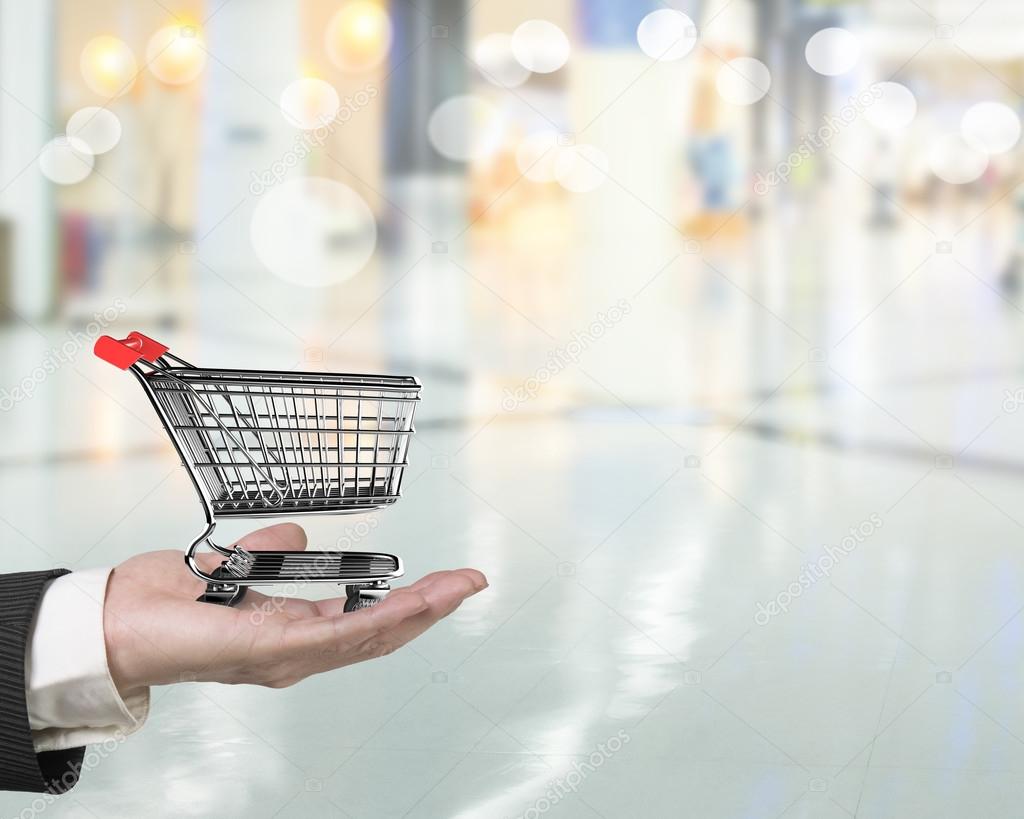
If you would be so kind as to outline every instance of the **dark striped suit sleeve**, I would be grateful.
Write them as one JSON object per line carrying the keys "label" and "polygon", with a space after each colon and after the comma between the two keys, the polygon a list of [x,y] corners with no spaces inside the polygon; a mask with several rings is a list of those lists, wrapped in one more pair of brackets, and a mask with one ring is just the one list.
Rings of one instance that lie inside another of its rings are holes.
{"label": "dark striped suit sleeve", "polygon": [[35,753],[27,712],[25,662],[28,635],[41,597],[48,582],[69,572],[62,569],[43,572],[31,572],[0,575],[0,790],[61,793],[71,788],[78,779],[85,748]]}

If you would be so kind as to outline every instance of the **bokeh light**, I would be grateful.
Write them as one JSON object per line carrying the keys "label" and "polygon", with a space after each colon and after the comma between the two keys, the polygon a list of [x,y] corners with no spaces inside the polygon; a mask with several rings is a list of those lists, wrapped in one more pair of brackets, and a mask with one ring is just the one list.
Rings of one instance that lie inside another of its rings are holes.
{"label": "bokeh light", "polygon": [[697,41],[697,31],[693,20],[684,13],[671,9],[661,9],[650,13],[643,18],[638,27],[636,33],[638,45],[647,56],[660,61],[674,61],[687,56],[693,49]]}
{"label": "bokeh light", "polygon": [[828,76],[841,75],[853,69],[860,60],[862,49],[859,38],[846,29],[835,27],[830,27],[817,32],[808,41],[805,48],[805,57],[808,64],[817,73]]}
{"label": "bokeh light", "polygon": [[250,227],[251,243],[257,257],[271,272],[287,282],[306,287],[324,287],[349,279],[363,269],[372,256],[376,246],[377,229],[374,215],[362,197],[349,187],[337,181],[320,177],[305,177],[287,181],[273,188],[261,197],[254,211]]}
{"label": "bokeh light", "polygon": [[975,181],[984,173],[988,163],[988,157],[984,153],[969,146],[958,132],[937,136],[928,150],[927,161],[933,173],[939,178],[951,184],[964,184]]}
{"label": "bokeh light", "polygon": [[556,25],[546,20],[531,20],[523,23],[517,27],[512,36],[511,46],[516,60],[524,67],[535,73],[551,73],[563,67],[569,59],[570,45],[567,35]]}
{"label": "bokeh light", "polygon": [[380,65],[388,54],[393,38],[392,24],[385,10],[377,3],[359,0],[344,4],[331,18],[325,32],[325,47],[329,58],[337,67],[350,72],[366,71]]}
{"label": "bokeh light", "polygon": [[83,79],[91,90],[105,97],[115,97],[128,91],[133,86],[138,70],[134,54],[129,46],[118,38],[106,34],[89,40],[80,54],[80,69]]}
{"label": "bokeh light", "polygon": [[917,102],[912,92],[903,84],[892,82],[880,82],[872,85],[871,90],[876,97],[865,110],[864,115],[871,124],[880,130],[887,131],[895,131],[907,127],[917,114]]}
{"label": "bokeh light", "polygon": [[432,146],[442,155],[455,161],[468,161],[482,159],[495,153],[500,146],[504,133],[504,120],[499,110],[488,101],[473,95],[458,95],[445,100],[433,111],[428,122],[428,137]]}
{"label": "bokeh light", "polygon": [[1021,134],[1021,122],[1015,111],[1008,106],[998,102],[986,101],[971,106],[963,115],[960,126],[961,134],[967,144],[976,150],[988,155],[1001,154],[1011,150],[1019,141]]}
{"label": "bokeh light", "polygon": [[94,158],[85,142],[62,135],[54,138],[43,149],[38,158],[39,168],[46,177],[57,184],[66,185],[74,184],[88,177],[94,167]]}
{"label": "bokeh light", "polygon": [[95,155],[104,153],[115,147],[121,139],[122,127],[119,119],[113,112],[101,107],[90,106],[78,110],[69,118],[66,128],[66,136],[72,139],[81,141],[89,152]]}
{"label": "bokeh light", "polygon": [[559,183],[568,190],[579,193],[589,192],[601,186],[607,179],[609,164],[606,154],[594,145],[582,144],[564,148],[558,152],[555,164],[555,175]]}
{"label": "bokeh light", "polygon": [[279,101],[282,113],[287,122],[295,127],[307,130],[312,130],[329,124],[336,116],[341,103],[338,94],[333,86],[322,79],[307,77],[295,81],[288,85],[282,93]]}
{"label": "bokeh light", "polygon": [[196,28],[189,25],[164,27],[153,34],[147,45],[146,57],[149,70],[161,81],[170,85],[179,85],[188,83],[197,78],[205,66],[207,57],[204,45]]}
{"label": "bokeh light", "polygon": [[517,61],[512,50],[512,36],[506,33],[492,33],[479,40],[473,48],[473,59],[482,74],[487,80],[500,87],[511,88],[521,85],[530,77],[531,71]]}
{"label": "bokeh light", "polygon": [[749,105],[757,102],[767,94],[771,84],[771,75],[768,68],[759,60],[747,57],[739,57],[731,60],[721,66],[716,77],[716,88],[723,99],[735,105]]}

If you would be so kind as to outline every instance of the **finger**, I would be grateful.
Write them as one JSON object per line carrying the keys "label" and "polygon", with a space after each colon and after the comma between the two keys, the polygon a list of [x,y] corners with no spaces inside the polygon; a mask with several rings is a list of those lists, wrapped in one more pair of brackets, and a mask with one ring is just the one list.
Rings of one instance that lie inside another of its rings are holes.
{"label": "finger", "polygon": [[285,626],[282,644],[290,651],[302,654],[329,651],[341,659],[347,650],[352,650],[381,633],[397,626],[402,622],[428,609],[428,602],[416,591],[392,595],[373,607],[326,617],[318,617],[292,621]]}
{"label": "finger", "polygon": [[[345,607],[347,603],[347,595],[316,602],[318,613],[322,616],[334,617],[345,613]],[[398,596],[411,591],[419,592],[428,587],[434,581],[447,572],[436,572],[422,578],[410,587],[401,587],[391,592],[388,597]]]}
{"label": "finger", "polygon": [[[281,523],[251,532],[237,541],[238,545],[249,551],[304,551],[308,542],[305,531],[295,523]],[[196,560],[204,571],[211,572],[225,561],[225,556],[219,553],[202,552],[195,555]]]}
{"label": "finger", "polygon": [[300,551],[305,550],[307,543],[307,535],[301,526],[289,522],[273,525],[250,533],[238,540],[238,545],[249,551],[271,550],[294,551]]}
{"label": "finger", "polygon": [[480,571],[470,568],[464,568],[456,570],[446,570],[431,573],[418,580],[406,588],[419,591],[423,587],[431,585],[439,579],[455,573],[466,576],[473,584],[477,588],[481,590],[487,587],[487,579]]}
{"label": "finger", "polygon": [[[420,579],[410,586],[397,588],[387,596],[392,597],[412,591],[421,592],[438,580],[449,573],[449,571],[439,571],[427,575]],[[344,608],[347,602],[347,595],[341,597],[328,599],[317,602],[318,613],[323,616],[333,617],[345,613]]]}
{"label": "finger", "polygon": [[467,567],[456,570],[457,573],[470,579],[477,591],[481,591],[490,585],[485,575],[477,569]]}
{"label": "finger", "polygon": [[[455,573],[451,570],[444,570],[431,573],[419,579],[409,586],[397,588],[388,597],[408,592],[423,593],[437,582]],[[318,601],[317,606],[319,613],[324,616],[335,616],[343,613],[346,597]],[[467,577],[477,590],[481,590],[487,586],[487,581],[483,574],[473,569],[461,569],[455,571]]]}
{"label": "finger", "polygon": [[255,625],[260,625],[269,618],[273,618],[280,614],[290,617],[315,617],[320,615],[316,602],[301,598],[276,595],[267,595],[250,588],[241,602],[235,606],[237,610],[247,612],[251,622]]}
{"label": "finger", "polygon": [[483,590],[474,583],[472,577],[460,572],[451,572],[449,576],[438,580],[421,593],[429,606],[425,611],[406,620],[378,636],[377,641],[396,647],[402,646],[418,637],[439,621],[452,613],[467,599]]}
{"label": "finger", "polygon": [[459,570],[448,573],[447,577],[442,578],[420,592],[429,605],[426,613],[439,619],[451,614],[463,601],[487,588],[486,579],[481,583],[476,579],[484,577],[478,572]]}
{"label": "finger", "polygon": [[[209,573],[221,565],[227,558],[219,553],[205,552],[195,554],[195,558],[201,569]],[[205,581],[200,580],[193,575],[189,574],[191,579],[201,584],[205,584]]]}
{"label": "finger", "polygon": [[[347,593],[345,596],[318,601],[315,603],[318,615],[324,617],[336,617],[346,614],[344,608],[347,602]],[[411,593],[418,593],[422,588],[415,591],[410,587],[403,587],[390,592],[384,599],[389,599]]]}

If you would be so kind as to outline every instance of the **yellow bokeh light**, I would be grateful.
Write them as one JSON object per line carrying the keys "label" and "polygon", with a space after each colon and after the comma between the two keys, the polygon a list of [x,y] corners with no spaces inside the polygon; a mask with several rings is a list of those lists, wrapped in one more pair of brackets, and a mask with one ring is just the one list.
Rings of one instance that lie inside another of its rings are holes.
{"label": "yellow bokeh light", "polygon": [[392,24],[384,9],[376,3],[365,0],[356,0],[341,7],[329,21],[325,34],[325,45],[328,56],[335,65],[343,70],[355,72],[368,70],[377,66],[386,58],[392,42]]}
{"label": "yellow bokeh light", "polygon": [[180,85],[190,82],[199,76],[205,66],[207,56],[204,45],[197,28],[190,25],[175,25],[160,29],[149,40],[146,55],[149,70],[162,82],[172,85]]}
{"label": "yellow bokeh light", "polygon": [[108,35],[101,35],[90,40],[83,49],[80,58],[80,70],[84,80],[91,90],[105,97],[115,97],[127,92],[134,83],[137,72],[137,64],[133,52],[126,43],[115,37]]}

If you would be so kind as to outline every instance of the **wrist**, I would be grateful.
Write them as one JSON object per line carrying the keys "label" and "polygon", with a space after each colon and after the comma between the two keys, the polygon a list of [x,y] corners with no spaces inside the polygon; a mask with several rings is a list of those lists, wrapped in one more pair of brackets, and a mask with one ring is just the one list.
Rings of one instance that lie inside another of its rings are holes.
{"label": "wrist", "polygon": [[107,665],[110,677],[121,696],[127,698],[145,691],[151,685],[144,667],[140,663],[140,656],[133,647],[137,641],[136,635],[126,619],[118,604],[115,586],[116,569],[110,574],[103,610],[103,628]]}

